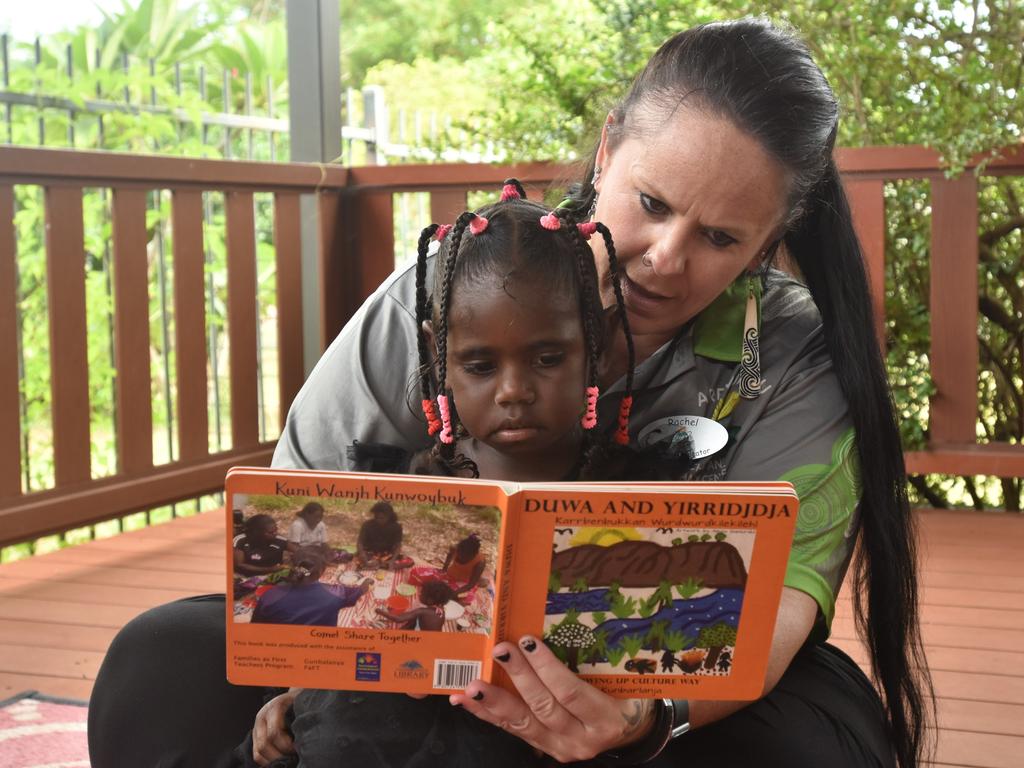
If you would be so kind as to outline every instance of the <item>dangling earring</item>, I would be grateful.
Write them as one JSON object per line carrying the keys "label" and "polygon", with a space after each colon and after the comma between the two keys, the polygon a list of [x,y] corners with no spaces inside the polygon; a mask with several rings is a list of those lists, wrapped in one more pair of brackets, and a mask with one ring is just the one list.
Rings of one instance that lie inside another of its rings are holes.
{"label": "dangling earring", "polygon": [[588,211],[587,218],[590,219],[595,219],[597,203],[598,199],[597,184],[600,178],[601,170],[600,166],[595,166],[591,184],[594,191],[594,197],[591,205]]}
{"label": "dangling earring", "polygon": [[761,376],[761,370],[759,354],[759,330],[758,303],[754,285],[759,276],[752,274],[747,275],[747,298],[741,352],[739,375],[737,386],[739,395],[746,399],[755,399],[760,393],[764,382]]}

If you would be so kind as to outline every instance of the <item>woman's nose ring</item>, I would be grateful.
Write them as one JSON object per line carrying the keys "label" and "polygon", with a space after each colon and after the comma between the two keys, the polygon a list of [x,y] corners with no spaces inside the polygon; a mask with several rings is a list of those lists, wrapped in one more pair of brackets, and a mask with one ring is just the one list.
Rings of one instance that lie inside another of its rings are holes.
{"label": "woman's nose ring", "polygon": [[645,252],[641,258],[641,262],[644,266],[649,267],[653,266],[650,256],[649,252]]}

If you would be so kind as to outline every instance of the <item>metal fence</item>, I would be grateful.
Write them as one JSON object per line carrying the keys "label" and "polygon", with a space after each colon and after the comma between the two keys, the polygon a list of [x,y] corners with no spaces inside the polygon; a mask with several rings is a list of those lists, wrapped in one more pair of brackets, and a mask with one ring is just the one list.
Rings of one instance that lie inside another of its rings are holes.
{"label": "metal fence", "polygon": [[[286,162],[290,154],[287,84],[237,71],[179,62],[171,65],[121,54],[115,64],[103,62],[98,51],[88,63],[68,44],[59,49],[38,38],[27,45],[0,34],[0,144],[80,150],[102,150],[264,162]],[[500,160],[490,145],[473,145],[470,133],[453,126],[450,118],[437,112],[392,110],[380,85],[347,90],[339,107],[342,117],[341,166],[444,162],[480,162]],[[167,287],[172,283],[170,191],[154,189],[145,196],[149,260],[153,350],[153,412],[162,427],[154,430],[154,449],[159,460],[175,461],[178,451],[175,436],[174,314]],[[214,234],[224,227],[224,204],[219,193],[202,194],[203,228],[214,236],[203,238],[207,324],[205,344],[209,377],[211,451],[221,450],[230,393],[222,392],[230,349],[222,294],[227,280],[223,241]],[[47,288],[17,277],[16,338],[21,395],[22,489],[29,493],[47,488],[54,478],[45,458],[53,436],[46,426],[39,430],[28,403],[25,324],[34,294]],[[278,306],[260,307],[262,320],[256,326],[260,440],[275,440],[280,427],[275,382],[278,349],[273,323]],[[413,256],[418,233],[431,217],[430,196],[423,191],[394,191],[394,229],[385,239],[393,241],[396,264]],[[26,216],[44,206],[36,190],[13,186],[14,215],[33,219],[34,224],[16,224],[14,234],[19,252],[16,271],[43,255],[42,217]],[[99,185],[83,194],[85,232],[108,233],[113,225],[109,189]],[[110,237],[97,236],[85,253],[105,289],[105,301],[113,307],[115,279]],[[148,511],[123,522],[132,527],[218,505],[217,497]],[[271,249],[273,233],[258,226],[268,219],[266,200],[254,199],[257,247]],[[93,526],[61,536],[43,547],[92,538],[97,532]],[[106,359],[114,364],[113,312],[106,319]],[[276,281],[275,264],[258,263],[261,279]],[[101,475],[113,469],[95,467]]]}
{"label": "metal fence", "polygon": [[[106,92],[98,83],[91,97],[73,98],[37,77],[43,70],[56,71],[70,85],[83,75],[76,70],[73,46],[65,45],[61,63],[51,62],[39,37],[30,45],[18,45],[6,34],[0,36],[0,105],[5,129],[0,141],[11,144],[121,151],[128,148],[109,144],[105,124],[113,116],[160,116],[172,119],[178,130],[173,142],[163,144],[156,138],[147,150],[158,155],[172,144],[177,152],[182,138],[193,132],[206,155],[227,159],[271,161],[288,159],[289,124],[285,90],[268,77],[258,84],[251,74],[225,68],[215,73],[202,64],[175,63],[169,68],[151,59],[141,61],[122,53],[117,66],[119,73],[145,83],[144,88],[126,84],[116,93]],[[346,165],[385,165],[400,162],[495,162],[502,160],[491,143],[474,143],[469,131],[454,126],[449,116],[433,111],[391,110],[382,87],[369,84],[361,90],[347,89],[342,105],[342,152],[337,162]],[[36,125],[33,140],[15,137],[15,111],[30,114]],[[20,71],[32,88],[19,87],[13,74]],[[98,50],[91,70],[99,70],[102,64]],[[88,124],[92,138],[83,140],[81,129]],[[170,93],[178,105],[164,102]],[[187,101],[191,109],[179,104]]]}

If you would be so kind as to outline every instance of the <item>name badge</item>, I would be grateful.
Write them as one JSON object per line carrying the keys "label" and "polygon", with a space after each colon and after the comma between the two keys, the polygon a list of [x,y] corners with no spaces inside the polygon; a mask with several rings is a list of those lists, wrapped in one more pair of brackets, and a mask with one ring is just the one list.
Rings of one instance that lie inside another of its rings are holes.
{"label": "name badge", "polygon": [[638,443],[642,449],[652,449],[665,456],[682,458],[699,459],[712,455],[722,449],[728,441],[728,434],[726,428],[714,420],[699,416],[679,415],[660,419],[649,424],[639,432]]}

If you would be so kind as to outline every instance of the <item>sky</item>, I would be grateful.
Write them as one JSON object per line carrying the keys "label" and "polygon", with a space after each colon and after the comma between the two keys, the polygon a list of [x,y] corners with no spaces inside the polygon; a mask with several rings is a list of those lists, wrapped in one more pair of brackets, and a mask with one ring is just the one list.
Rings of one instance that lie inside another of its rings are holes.
{"label": "sky", "polygon": [[4,0],[0,5],[0,32],[6,32],[19,41],[25,41],[39,35],[46,35],[82,24],[99,23],[103,17],[99,9],[114,10],[122,7],[121,0]]}

